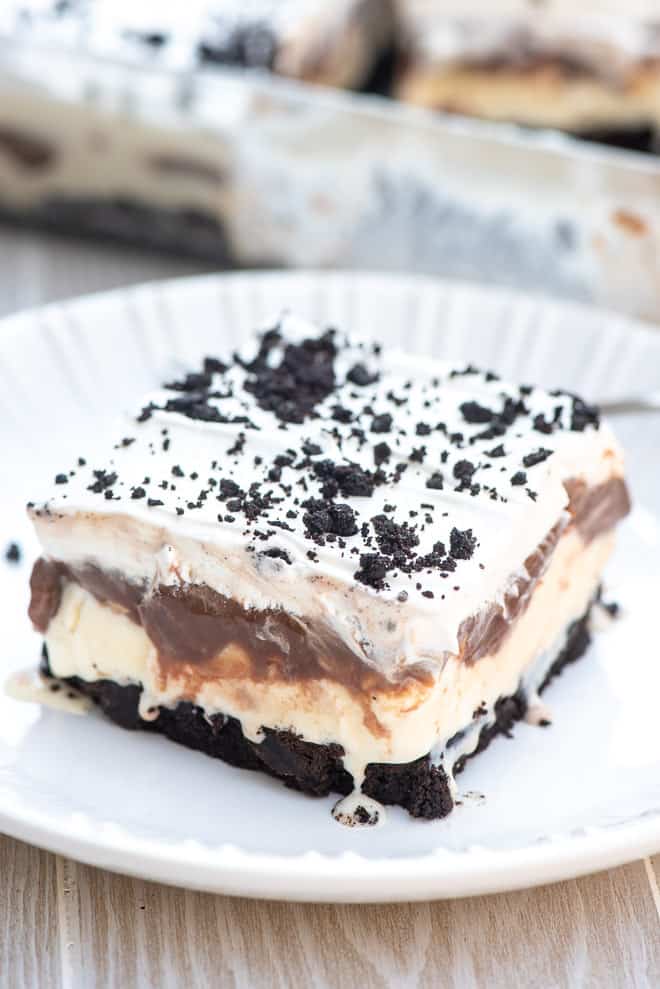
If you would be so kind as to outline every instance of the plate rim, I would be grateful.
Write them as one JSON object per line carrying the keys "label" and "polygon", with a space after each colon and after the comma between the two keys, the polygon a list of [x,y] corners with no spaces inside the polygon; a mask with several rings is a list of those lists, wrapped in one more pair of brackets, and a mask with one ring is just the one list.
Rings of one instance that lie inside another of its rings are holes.
{"label": "plate rim", "polygon": [[[660,348],[660,323],[638,315],[632,315],[582,299],[559,298],[540,292],[462,278],[445,277],[423,272],[409,272],[397,269],[365,269],[299,267],[295,269],[265,268],[205,272],[196,274],[152,279],[107,289],[100,289],[20,309],[0,317],[0,350],[11,333],[21,332],[21,323],[26,319],[92,304],[102,304],[115,298],[147,292],[214,283],[256,283],[267,280],[284,282],[325,281],[329,283],[346,282],[386,282],[390,287],[394,284],[424,287],[445,291],[472,293],[484,297],[533,305],[576,316],[580,314],[592,318],[600,316],[610,323],[614,320],[627,331],[643,336]],[[40,329],[46,332],[53,331],[45,319]],[[83,332],[89,332],[89,327],[83,327]]]}
{"label": "plate rim", "polygon": [[[232,895],[312,902],[390,902],[481,895],[557,881],[620,865],[660,851],[660,807],[612,824],[583,827],[512,848],[492,849],[477,845],[459,851],[440,847],[422,855],[365,857],[357,849],[334,854],[308,850],[291,855],[247,851],[227,842],[214,847],[190,839],[176,842],[141,837],[107,822],[99,827],[89,815],[77,814],[75,823],[25,806],[15,797],[0,806],[0,831],[58,854],[67,855],[91,865],[180,886]],[[50,332],[49,312],[81,306],[102,307],[114,298],[130,296],[139,291],[177,291],[180,285],[194,290],[196,284],[256,283],[271,280],[293,282],[316,280],[357,283],[397,280],[401,287],[432,286],[439,291],[465,291],[486,297],[533,304],[569,314],[601,315],[660,347],[660,330],[648,321],[579,301],[559,299],[483,283],[402,272],[300,269],[295,271],[273,270],[218,272],[162,279],[71,297],[11,314],[0,319],[0,351],[21,334],[26,322],[39,322],[38,332]],[[94,332],[91,318],[82,326],[83,332]]]}
{"label": "plate rim", "polygon": [[313,850],[289,856],[247,851],[227,842],[214,848],[192,839],[169,843],[138,837],[108,822],[99,831],[89,815],[77,814],[75,832],[45,814],[0,809],[0,830],[10,836],[89,865],[166,884],[215,893],[300,902],[353,903],[381,903],[465,897],[517,890],[569,879],[632,862],[655,854],[660,848],[660,811],[650,811],[629,820],[606,826],[582,828],[561,836],[541,839],[518,848],[494,849],[474,846],[462,851],[440,848],[423,855],[394,858],[367,858],[352,849],[333,856]]}

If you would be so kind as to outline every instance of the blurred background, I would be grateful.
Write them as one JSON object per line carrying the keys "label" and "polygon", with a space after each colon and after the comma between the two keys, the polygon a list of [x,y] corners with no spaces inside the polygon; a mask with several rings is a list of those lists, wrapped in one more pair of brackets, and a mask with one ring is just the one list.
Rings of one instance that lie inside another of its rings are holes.
{"label": "blurred background", "polygon": [[653,319],[660,317],[660,13],[657,4],[552,0],[193,0],[167,3],[150,0],[4,0],[0,7],[0,258],[7,277],[0,303],[3,312],[46,299],[152,278],[221,268],[318,267],[418,271],[591,301]]}

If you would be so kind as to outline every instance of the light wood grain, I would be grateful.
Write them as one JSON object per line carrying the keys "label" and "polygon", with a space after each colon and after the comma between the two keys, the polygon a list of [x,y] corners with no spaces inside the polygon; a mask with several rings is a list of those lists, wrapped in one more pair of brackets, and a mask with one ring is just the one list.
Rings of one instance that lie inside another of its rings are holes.
{"label": "light wood grain", "polygon": [[171,257],[155,255],[122,247],[100,246],[53,235],[47,237],[32,231],[18,231],[0,224],[0,316],[22,308],[86,293],[108,289],[144,281],[197,273],[210,269],[200,262]]}
{"label": "light wood grain", "polygon": [[651,989],[660,985],[660,925],[644,866],[641,862],[617,870],[540,889],[460,901],[386,906],[323,906],[267,903],[181,891],[112,875],[80,865],[69,865],[75,896],[67,901],[67,927],[80,930],[80,942],[74,949],[77,970],[72,986],[113,986],[177,987],[188,977],[192,985],[234,986],[238,989],[314,986],[323,989],[342,986],[397,987],[536,986],[635,987]]}
{"label": "light wood grain", "polygon": [[60,963],[57,880],[54,857],[45,854],[23,843],[0,837],[0,985],[8,989],[59,985]]}
{"label": "light wood grain", "polygon": [[645,864],[658,917],[660,923],[660,854],[650,859],[645,860]]}
{"label": "light wood grain", "polygon": [[464,966],[478,984],[512,985],[653,987],[660,985],[660,929],[643,863],[636,864],[574,881],[503,896],[485,898],[478,901],[478,928],[470,924],[472,902],[460,901],[452,905],[453,938],[459,938],[464,945]]}

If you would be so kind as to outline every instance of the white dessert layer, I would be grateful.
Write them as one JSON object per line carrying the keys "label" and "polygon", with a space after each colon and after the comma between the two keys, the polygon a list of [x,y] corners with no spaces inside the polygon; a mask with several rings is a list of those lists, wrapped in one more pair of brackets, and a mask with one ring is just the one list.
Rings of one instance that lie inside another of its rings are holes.
{"label": "white dessert layer", "polygon": [[[103,0],[88,4],[54,4],[47,0],[4,0],[0,8],[0,36],[13,38],[16,45],[38,48],[42,46],[59,49],[70,58],[85,55],[124,68],[150,67],[161,70],[193,72],[200,67],[199,45],[216,52],[229,63],[238,56],[239,40],[243,35],[248,61],[264,67],[272,53],[274,72],[298,78],[320,80],[332,85],[357,86],[391,32],[392,10],[390,0],[336,0],[326,4],[310,0],[188,0],[185,4],[148,0]],[[149,37],[162,39],[149,45]]]}
{"label": "white dessert layer", "polygon": [[[560,539],[544,577],[538,583],[526,610],[515,622],[499,650],[470,665],[451,654],[436,669],[432,684],[409,681],[399,690],[371,690],[368,696],[359,696],[334,681],[286,682],[254,681],[244,674],[250,663],[239,647],[231,643],[209,663],[180,665],[175,673],[161,670],[156,651],[144,631],[121,612],[99,602],[76,584],[66,586],[59,609],[47,630],[46,639],[52,672],[59,677],[77,676],[88,681],[108,678],[121,684],[134,683],[144,686],[140,710],[147,718],[155,705],[174,706],[180,701],[192,701],[210,714],[219,712],[239,719],[245,736],[259,743],[262,726],[291,730],[311,743],[340,743],[346,752],[344,763],[357,782],[361,780],[368,762],[406,763],[431,751],[442,760],[445,743],[455,734],[474,724],[477,708],[486,708],[478,724],[481,728],[494,720],[493,707],[498,698],[514,694],[520,685],[533,696],[562,647],[567,627],[586,612],[613,546],[614,534],[608,531],[586,545],[572,526]],[[474,732],[471,750],[477,744],[478,732]]]}
{"label": "white dessert layer", "polygon": [[402,30],[409,55],[416,61],[435,66],[495,61],[499,64],[530,63],[533,58],[564,60],[571,65],[610,80],[612,84],[622,85],[638,67],[648,64],[660,54],[657,22],[647,6],[636,9],[628,4],[624,15],[615,0],[613,9],[606,11],[601,1],[596,12],[592,0],[582,7],[573,0],[546,0],[542,9],[531,9],[528,0],[499,0],[496,6],[487,0],[395,0]]}
{"label": "white dessert layer", "polygon": [[137,108],[131,104],[102,105],[58,99],[42,89],[4,79],[0,96],[0,131],[40,141],[52,148],[52,159],[42,165],[27,167],[16,155],[7,152],[0,141],[0,197],[3,205],[16,209],[29,209],[55,198],[77,201],[92,198],[102,200],[125,199],[164,209],[195,209],[222,222],[231,196],[229,177],[232,164],[228,144],[222,135],[195,124],[178,112],[172,95],[172,108],[155,124],[141,119]]}
{"label": "white dessert layer", "polygon": [[[280,423],[245,390],[246,372],[236,365],[213,381],[223,396],[209,399],[208,413],[221,410],[222,421],[198,420],[165,408],[180,392],[154,392],[148,418],[123,420],[124,437],[103,461],[96,458],[70,471],[45,505],[31,513],[45,556],[74,567],[92,564],[131,583],[204,584],[248,609],[279,609],[329,627],[359,655],[388,677],[409,663],[443,664],[447,652],[458,653],[461,623],[489,605],[501,603],[527,560],[558,523],[567,521],[568,496],[563,482],[573,478],[591,488],[623,475],[621,452],[606,423],[572,430],[573,397],[532,388],[524,391],[525,411],[499,436],[490,436],[483,423],[465,418],[476,401],[495,410],[520,399],[520,389],[493,377],[389,350],[374,355],[368,346],[340,346],[334,368],[338,382],[344,381],[353,363],[365,360],[380,372],[378,382],[332,392],[303,423]],[[473,550],[457,558],[453,572],[425,566],[415,573],[402,568],[388,573],[386,586],[374,587],[356,577],[365,550],[378,548],[373,539],[364,542],[374,519],[387,515],[400,525],[415,525],[418,554],[428,554],[440,543],[448,550],[456,533],[471,534]],[[305,503],[322,493],[322,480],[314,468],[327,462],[373,472],[377,444],[388,440],[387,480],[366,496],[355,492],[337,496],[355,518],[355,533],[336,540],[310,538]],[[277,500],[252,525],[218,491],[227,480],[246,491],[257,481],[259,491],[272,491]],[[310,326],[288,316],[280,323],[287,338],[300,338]],[[110,500],[94,481],[100,465],[114,478]],[[394,412],[388,433],[372,429],[375,413]],[[338,425],[333,413],[338,400],[352,420]],[[313,450],[303,471],[294,462],[311,442]],[[268,477],[272,463],[284,456],[276,481]],[[559,424],[550,432],[536,429],[538,419]],[[526,465],[529,455],[541,448],[545,459]],[[458,480],[465,465],[472,472],[467,486]],[[432,483],[440,471],[441,487]]]}

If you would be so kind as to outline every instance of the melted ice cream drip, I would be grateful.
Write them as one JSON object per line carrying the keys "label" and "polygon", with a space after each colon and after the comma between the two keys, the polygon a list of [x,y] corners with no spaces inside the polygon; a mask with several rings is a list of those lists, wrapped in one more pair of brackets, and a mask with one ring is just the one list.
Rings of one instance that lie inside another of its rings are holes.
{"label": "melted ice cream drip", "polygon": [[141,719],[147,722],[153,722],[158,718],[160,711],[159,705],[150,694],[142,690],[138,704],[138,712]]}
{"label": "melted ice cream drip", "polygon": [[332,809],[332,814],[336,821],[348,827],[368,827],[382,826],[386,819],[386,811],[381,803],[355,790],[351,794],[339,800]]}
{"label": "melted ice cream drip", "polygon": [[31,667],[25,670],[19,670],[9,676],[5,682],[4,688],[7,695],[15,700],[32,703],[37,703],[49,708],[79,715],[88,713],[93,707],[92,701],[81,694],[69,685],[54,678],[44,676]]}
{"label": "melted ice cream drip", "polygon": [[551,710],[543,702],[537,693],[534,693],[529,697],[527,709],[524,720],[527,724],[535,726],[546,727],[552,724],[553,718]]}

